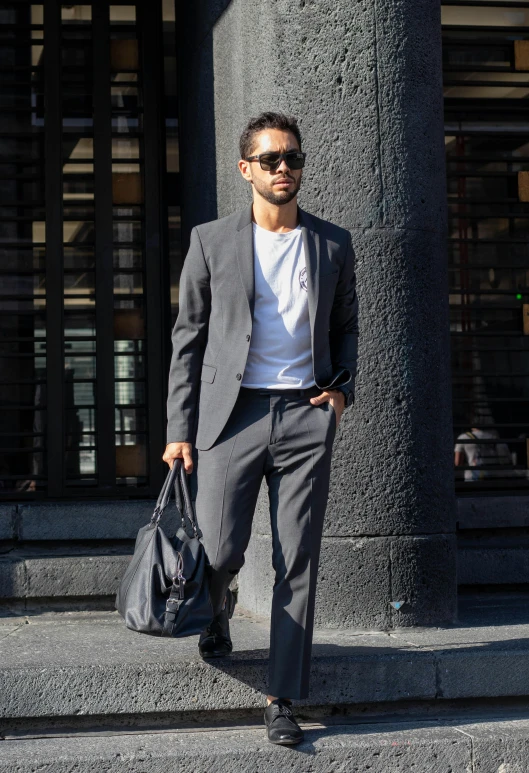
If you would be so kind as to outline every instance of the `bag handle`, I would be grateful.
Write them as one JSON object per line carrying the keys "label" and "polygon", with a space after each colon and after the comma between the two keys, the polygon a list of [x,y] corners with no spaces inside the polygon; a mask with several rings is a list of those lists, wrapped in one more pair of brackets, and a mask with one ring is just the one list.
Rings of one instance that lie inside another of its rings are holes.
{"label": "bag handle", "polygon": [[175,483],[178,473],[178,469],[183,460],[177,458],[174,462],[173,466],[169,471],[163,484],[154,509],[153,518],[158,514],[162,514],[166,507],[169,501],[171,493],[171,489]]}
{"label": "bag handle", "polygon": [[198,527],[189,490],[188,477],[181,457],[174,460],[173,466],[170,470],[163,485],[154,510],[150,523],[157,526],[171,498],[171,492],[174,487],[175,497],[175,503],[180,515],[183,529],[188,532],[187,521],[191,526],[195,537],[200,538],[202,535]]}

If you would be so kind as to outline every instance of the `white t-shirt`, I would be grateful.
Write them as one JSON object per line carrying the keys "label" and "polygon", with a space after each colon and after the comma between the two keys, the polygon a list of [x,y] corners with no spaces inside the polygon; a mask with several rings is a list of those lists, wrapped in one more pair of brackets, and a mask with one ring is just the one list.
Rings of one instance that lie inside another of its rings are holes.
{"label": "white t-shirt", "polygon": [[246,387],[257,388],[305,388],[314,385],[305,262],[301,227],[285,233],[278,233],[267,230],[253,223],[255,292],[255,299],[252,337],[246,366],[241,384]]}

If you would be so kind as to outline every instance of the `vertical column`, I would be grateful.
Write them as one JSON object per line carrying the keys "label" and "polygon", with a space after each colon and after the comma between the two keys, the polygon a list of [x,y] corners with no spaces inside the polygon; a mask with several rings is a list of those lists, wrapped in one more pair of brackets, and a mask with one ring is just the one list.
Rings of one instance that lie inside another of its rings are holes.
{"label": "vertical column", "polygon": [[93,58],[94,140],[95,236],[96,299],[95,309],[97,346],[96,353],[96,385],[98,482],[102,489],[114,489],[116,482],[116,459],[114,391],[114,301],[112,168],[112,115],[110,69],[110,25],[108,4],[96,4],[92,7],[93,43],[97,48]]}
{"label": "vertical column", "polygon": [[162,207],[162,173],[166,168],[164,127],[163,118],[163,66],[162,13],[161,4],[158,0],[147,7],[142,4],[138,5],[138,21],[141,32],[141,64],[143,75],[143,106],[145,173],[145,201],[144,206],[146,294],[148,364],[147,377],[147,394],[149,425],[149,458],[151,465],[149,472],[151,486],[157,491],[161,486],[167,470],[160,459],[165,445],[166,407],[166,351],[163,346],[164,332],[168,330],[170,317],[168,299],[167,275],[163,268],[167,248],[166,237],[167,232],[166,211]]}
{"label": "vertical column", "polygon": [[[217,20],[212,31],[217,194],[219,217],[247,203],[249,192],[236,171],[238,136],[247,119],[265,109],[280,109],[298,116],[308,157],[300,199],[303,208],[350,229],[355,247],[360,306],[360,347],[356,405],[344,415],[335,439],[332,480],[321,559],[317,619],[320,624],[385,628],[395,626],[442,624],[454,621],[456,606],[455,498],[453,484],[447,269],[445,250],[445,216],[446,200],[441,77],[441,23],[437,0],[366,0],[353,4],[343,0],[260,2],[257,7],[246,0],[234,0]],[[241,576],[241,603],[259,612],[267,612],[271,594],[270,539],[264,494],[256,520],[252,556]],[[206,170],[194,170],[199,178]]]}
{"label": "vertical column", "polygon": [[64,304],[63,227],[62,135],[61,58],[60,32],[61,28],[61,7],[57,0],[51,0],[44,5],[44,75],[45,177],[46,259],[46,333],[47,344],[46,377],[48,494],[52,498],[62,494],[64,482],[64,409]]}

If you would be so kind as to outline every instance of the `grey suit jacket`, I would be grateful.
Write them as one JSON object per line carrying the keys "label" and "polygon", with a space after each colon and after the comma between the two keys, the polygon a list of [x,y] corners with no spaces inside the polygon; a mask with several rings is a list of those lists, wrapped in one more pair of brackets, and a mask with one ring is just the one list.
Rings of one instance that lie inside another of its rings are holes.
{"label": "grey suit jacket", "polygon": [[[254,304],[254,272],[252,210],[250,206],[243,211],[193,228],[190,245],[181,274],[179,292],[179,312],[172,334],[173,352],[169,374],[167,442],[189,442],[206,451],[214,444],[226,423],[237,399],[250,345]],[[353,394],[357,365],[358,327],[358,309],[353,249],[349,232],[298,208],[307,269],[307,284],[314,380],[321,390],[342,385]]]}

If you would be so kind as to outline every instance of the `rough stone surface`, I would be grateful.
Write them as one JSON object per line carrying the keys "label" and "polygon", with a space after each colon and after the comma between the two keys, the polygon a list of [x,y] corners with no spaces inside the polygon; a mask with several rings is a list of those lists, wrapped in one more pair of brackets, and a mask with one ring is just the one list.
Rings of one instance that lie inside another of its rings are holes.
{"label": "rough stone surface", "polygon": [[443,231],[445,220],[445,165],[443,148],[440,21],[439,6],[430,0],[414,0],[412,14],[408,2],[357,3],[307,2],[301,7],[286,0],[259,6],[260,24],[256,30],[244,0],[233,1],[214,27],[215,107],[219,214],[227,214],[248,200],[248,187],[236,173],[238,137],[248,117],[266,109],[282,109],[298,116],[309,159],[304,175],[302,199],[306,208],[347,228],[396,226]]}
{"label": "rough stone surface", "polygon": [[529,659],[526,641],[515,640],[507,642],[483,642],[479,648],[471,647],[441,653],[439,665],[439,695],[443,698],[489,697],[527,695],[527,686],[529,679]]}
{"label": "rough stone surface", "polygon": [[529,545],[517,547],[502,547],[498,545],[491,547],[481,547],[477,545],[470,548],[460,547],[458,553],[458,568],[459,584],[465,585],[514,584],[526,584],[529,579]]}
{"label": "rough stone surface", "polygon": [[[382,629],[433,624],[449,624],[456,616],[456,543],[453,535],[430,535],[425,537],[380,537],[323,538],[320,557],[316,603],[316,625],[347,628],[353,625],[365,629]],[[256,614],[266,615],[270,613],[274,575],[271,560],[271,537],[255,532],[246,555],[246,563],[241,571],[239,597],[242,605]],[[405,602],[397,611],[390,603],[401,601]],[[454,587],[449,587],[450,578]]]}
{"label": "rough stone surface", "polygon": [[110,595],[116,593],[122,577],[130,560],[130,555],[106,556],[98,556],[59,557],[51,559],[26,559],[27,581],[27,597],[74,596],[93,596]]}
{"label": "rough stone surface", "polygon": [[182,39],[186,44],[187,50],[191,52],[204,46],[208,35],[219,18],[231,1],[232,0],[196,0],[196,2],[187,4],[181,8],[182,15],[181,18]]}
{"label": "rough stone surface", "polygon": [[15,536],[15,525],[16,507],[13,505],[0,505],[0,540],[12,540]]}
{"label": "rough stone surface", "polygon": [[[187,250],[191,228],[200,223],[215,219],[217,215],[215,137],[215,119],[213,99],[213,84],[214,78],[212,49],[213,45],[212,32],[206,32],[197,40],[192,33],[198,15],[194,10],[194,3],[187,3],[182,6],[183,13],[191,18],[181,28],[180,107],[183,124],[191,129],[182,136],[180,148],[180,169],[181,189],[185,197],[185,205],[182,209],[182,249]],[[209,4],[201,1],[200,6]]]}
{"label": "rough stone surface", "polygon": [[457,515],[459,530],[525,527],[529,526],[529,498],[522,496],[484,497],[459,497],[458,502],[458,510]]}
{"label": "rough stone surface", "polygon": [[15,551],[0,559],[0,599],[99,596],[115,595],[131,556],[130,552],[125,553],[125,548],[121,548],[119,554],[109,555],[100,554],[56,555],[52,553],[34,554]]}
{"label": "rough stone surface", "polygon": [[[231,623],[234,652],[230,658],[206,663],[197,654],[197,636],[173,641],[129,632],[117,612],[68,613],[49,615],[16,615],[0,618],[0,714],[3,718],[88,716],[149,713],[242,710],[262,707],[267,681],[269,629],[263,620],[238,612]],[[519,595],[516,605],[507,610],[493,597],[462,605],[460,624],[446,628],[402,629],[390,633],[315,629],[310,699],[304,702],[306,706],[366,705],[415,701],[439,701],[441,710],[443,701],[526,695],[529,665],[529,622],[526,599]]]}
{"label": "rough stone surface", "polygon": [[398,610],[391,606],[391,627],[405,627],[421,625],[446,625],[455,620],[457,612],[457,547],[455,535],[430,535],[426,536],[395,537],[390,540],[391,589],[392,601],[405,601]]}
{"label": "rough stone surface", "polygon": [[526,717],[520,718],[513,717],[512,719],[500,721],[478,722],[466,724],[460,728],[472,739],[474,770],[478,773],[526,773],[528,768],[529,748],[529,723]]}
{"label": "rough stone surface", "polygon": [[[68,540],[135,539],[139,528],[145,525],[152,515],[155,505],[155,500],[123,500],[121,501],[42,503],[18,506],[19,536],[21,540],[46,541]],[[170,518],[169,507],[166,512]]]}
{"label": "rough stone surface", "polygon": [[[357,402],[352,412],[343,414],[347,421],[335,442],[335,456],[333,468],[333,490],[329,505],[333,524],[340,507],[353,533],[381,535],[396,534],[454,533],[456,511],[454,494],[450,399],[451,382],[444,355],[448,341],[448,325],[440,328],[439,320],[446,322],[447,295],[438,288],[444,273],[439,264],[446,258],[434,235],[420,231],[386,229],[353,235],[359,249],[357,264],[362,283],[364,318],[360,338]],[[438,265],[436,277],[433,265]]]}
{"label": "rough stone surface", "polygon": [[27,584],[26,579],[26,570],[24,561],[2,557],[0,560],[0,599],[11,598],[20,598],[24,596]]}
{"label": "rough stone surface", "polygon": [[287,769],[293,773],[345,773],[368,770],[372,773],[406,773],[411,770],[432,773],[469,773],[471,757],[471,743],[467,736],[453,728],[394,723],[385,725],[347,725],[307,729],[304,742],[294,748],[276,747],[267,741],[263,727],[248,728],[238,727],[218,731],[127,734],[105,737],[44,738],[3,742],[0,747],[0,773],[71,773],[98,773],[102,770],[119,773],[165,773],[176,769],[181,773],[201,773],[210,769],[220,773],[271,773]]}
{"label": "rough stone surface", "polygon": [[[398,536],[433,537],[412,543],[414,572],[402,572],[398,592],[415,601],[415,624],[443,623],[455,608],[454,559],[440,535],[454,533],[456,512],[453,484],[447,271],[446,264],[446,198],[441,71],[440,8],[434,0],[361,0],[355,3],[278,0],[258,5],[259,24],[255,24],[255,8],[245,0],[217,1],[192,39],[186,71],[193,74],[183,86],[185,108],[182,122],[183,182],[190,225],[230,213],[250,202],[250,190],[237,171],[239,134],[248,118],[266,109],[281,109],[298,116],[308,159],[299,201],[304,208],[351,230],[355,250],[360,308],[360,349],[356,406],[346,412],[336,434],[326,536],[365,539]],[[387,625],[387,594],[381,592],[377,603],[353,605],[353,618],[363,626]],[[435,585],[423,581],[428,561],[438,568]],[[375,577],[366,565],[365,579],[376,588],[392,582]],[[190,155],[193,144],[205,149],[202,158]]]}
{"label": "rough stone surface", "polygon": [[[384,629],[390,627],[390,586],[389,557],[390,545],[388,539],[362,538],[329,539],[324,537],[320,556],[315,615],[316,625],[338,627],[356,626],[367,629]],[[274,574],[271,561],[271,538],[265,535],[254,534],[246,555],[246,563],[241,571],[239,597],[241,605],[257,614],[270,615]]]}
{"label": "rough stone surface", "polygon": [[[264,623],[239,616],[232,619],[234,654],[229,658],[204,663],[197,653],[197,637],[175,640],[146,636],[128,630],[117,613],[107,613],[106,621],[86,614],[76,619],[72,616],[41,624],[30,618],[22,618],[16,632],[0,640],[0,716],[7,717],[91,715],[175,711],[219,710],[260,707],[267,691],[269,627]],[[310,704],[326,705],[434,698],[436,693],[435,655],[429,648],[421,651],[387,635],[320,631],[314,637]]]}
{"label": "rough stone surface", "polygon": [[[367,4],[376,16],[377,96],[379,116],[379,143],[383,185],[382,196],[382,220],[384,224],[406,228],[428,229],[438,233],[443,229],[446,215],[445,165],[443,120],[442,63],[440,4],[432,0],[413,0],[411,6],[408,0],[385,0],[381,2]],[[443,264],[433,257],[439,270],[446,260],[443,254]],[[436,291],[441,295],[442,284]]]}

